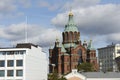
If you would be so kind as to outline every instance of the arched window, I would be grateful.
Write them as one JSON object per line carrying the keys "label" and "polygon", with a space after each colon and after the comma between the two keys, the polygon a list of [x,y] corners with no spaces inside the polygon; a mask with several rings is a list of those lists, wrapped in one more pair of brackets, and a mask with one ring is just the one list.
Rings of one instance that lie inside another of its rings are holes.
{"label": "arched window", "polygon": [[77,32],[74,33],[74,39],[76,43],[77,40]]}
{"label": "arched window", "polygon": [[67,40],[69,39],[68,34],[68,32],[65,32],[65,42],[69,42]]}
{"label": "arched window", "polygon": [[71,31],[69,34],[69,41],[72,42],[72,35],[73,35]]}
{"label": "arched window", "polygon": [[78,50],[79,60],[78,58],[78,62],[80,65],[83,61],[82,56],[82,50],[80,50],[82,49]]}
{"label": "arched window", "polygon": [[63,31],[62,36],[63,36],[63,40],[65,43],[65,33]]}

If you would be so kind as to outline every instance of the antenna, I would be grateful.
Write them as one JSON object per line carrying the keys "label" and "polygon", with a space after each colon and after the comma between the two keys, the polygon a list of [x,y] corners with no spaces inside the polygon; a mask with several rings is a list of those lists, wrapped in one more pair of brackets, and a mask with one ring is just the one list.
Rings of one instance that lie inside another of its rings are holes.
{"label": "antenna", "polygon": [[28,37],[27,28],[28,20],[27,22],[27,17],[26,15],[25,24],[25,42],[26,44],[28,42],[28,38],[27,40]]}

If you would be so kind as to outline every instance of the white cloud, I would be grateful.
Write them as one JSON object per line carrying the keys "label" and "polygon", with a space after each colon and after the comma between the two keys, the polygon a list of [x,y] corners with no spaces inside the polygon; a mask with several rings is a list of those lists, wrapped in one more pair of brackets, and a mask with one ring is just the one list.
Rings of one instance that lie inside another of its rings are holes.
{"label": "white cloud", "polygon": [[81,7],[88,7],[92,5],[92,6],[95,5],[101,1],[99,0],[70,0],[72,1],[67,1],[63,7],[62,9],[66,10],[70,10],[70,8],[75,9]]}
{"label": "white cloud", "polygon": [[[107,42],[109,43],[111,41],[118,41],[116,42],[120,41],[120,37],[119,39],[118,36],[120,32],[120,12],[119,8],[120,10],[120,5],[118,4],[95,4],[100,1],[99,0],[94,3],[94,0],[93,3],[94,4],[96,5],[85,5],[88,3],[83,3],[84,6],[80,6],[78,2],[78,0],[73,0],[75,1],[70,4],[70,3],[69,1],[68,7],[66,5],[66,3],[64,7],[67,8],[68,8],[72,6],[69,5],[74,4],[72,5],[73,9],[72,11],[74,15],[74,18],[75,22],[78,26],[79,31],[86,36],[98,36],[95,38],[96,37],[92,38],[98,40],[99,43],[99,38],[99,37],[103,38],[101,39],[100,42],[104,43]],[[67,22],[68,18],[68,16],[67,16],[69,12],[68,11],[66,12],[57,14],[57,16],[52,19],[52,23],[57,27],[61,27],[63,28]],[[90,0],[86,0],[89,4],[89,1],[92,1]],[[96,43],[94,44],[99,44],[95,41]],[[100,37],[102,36],[104,36],[104,37]]]}
{"label": "white cloud", "polygon": [[[88,33],[97,35],[95,34],[107,34],[117,32],[119,32],[120,26],[119,28],[120,24],[119,22],[120,20],[120,10],[119,12],[120,5],[106,4],[108,5],[98,5],[86,8],[82,8],[76,9],[73,10],[74,16],[75,21],[78,26],[79,29],[82,30],[83,33]],[[63,28],[66,22],[67,24],[67,18],[69,18],[65,16],[69,13],[67,11],[66,13],[62,13],[57,15],[56,17],[52,19],[52,23],[57,26],[63,26]]]}
{"label": "white cloud", "polygon": [[116,33],[113,33],[106,36],[107,38],[108,43],[109,42],[120,43],[120,39],[119,35],[120,37],[120,32]]}
{"label": "white cloud", "polygon": [[[53,44],[56,38],[56,36],[60,36],[61,34],[62,33],[54,28],[52,29],[48,28],[48,29],[44,27],[39,25],[30,24],[26,25],[29,27],[27,27],[28,37],[28,42],[29,42],[42,45],[43,47],[50,46],[50,44]],[[25,42],[25,28],[26,24],[25,23],[21,23],[19,24],[13,24],[6,27],[0,27],[0,35],[1,33],[0,38],[1,38],[5,39],[14,43],[20,43]]]}
{"label": "white cloud", "polygon": [[[21,8],[26,8],[30,7],[31,3],[31,0],[0,0],[0,19],[4,19],[10,17],[8,18],[13,17],[20,16],[24,14],[23,12],[18,9]],[[21,13],[22,13],[22,14],[21,15]]]}
{"label": "white cloud", "polygon": [[15,0],[0,0],[0,12],[6,13],[7,12],[12,11],[16,9],[16,5],[14,4]]}
{"label": "white cloud", "polygon": [[[41,8],[48,8],[48,10],[53,11],[59,9],[61,6],[62,5],[61,2],[57,1],[56,3],[56,1],[52,3],[48,2],[49,1],[45,1],[41,0],[43,1],[39,1],[38,6]],[[57,2],[58,2],[58,3],[57,4]]]}

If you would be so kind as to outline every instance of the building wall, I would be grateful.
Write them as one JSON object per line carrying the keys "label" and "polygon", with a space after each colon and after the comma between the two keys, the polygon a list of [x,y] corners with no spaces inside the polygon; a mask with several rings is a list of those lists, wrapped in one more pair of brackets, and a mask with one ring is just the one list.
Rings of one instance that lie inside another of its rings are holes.
{"label": "building wall", "polygon": [[[0,66],[0,71],[3,70],[5,71],[5,76],[1,77],[1,72],[0,75],[0,80],[47,80],[48,67],[48,63],[46,55],[43,51],[42,53],[42,49],[39,47],[35,47],[31,46],[31,49],[27,48],[20,48],[8,49],[10,48],[6,49],[0,49],[0,61],[5,61],[5,66],[1,67]],[[7,77],[8,71],[9,70],[13,70],[14,72],[13,76],[9,77],[8,75]],[[7,55],[8,54],[4,55],[1,53],[4,51],[12,51],[13,54]],[[17,71],[17,70],[21,70],[24,72],[20,74],[24,74],[23,75],[18,77],[17,75],[16,77]],[[17,60],[23,60],[23,65],[21,66],[17,66]],[[7,66],[8,64],[8,60],[13,60],[12,62],[14,63],[13,66],[9,67]],[[14,51],[21,52],[19,51],[24,51],[24,53],[17,53]],[[1,62],[0,64],[1,66]]]}
{"label": "building wall", "polygon": [[27,53],[29,54],[26,54],[26,60],[25,58],[26,66],[25,64],[26,73],[25,71],[26,75],[26,80],[47,80],[47,78],[48,68],[47,70],[48,66],[47,68],[48,64],[47,58],[45,54],[46,53],[43,53],[40,47],[36,48],[32,47],[32,49],[29,49]]}
{"label": "building wall", "polygon": [[99,60],[101,63],[100,67],[101,66],[102,67],[102,71],[112,71],[110,70],[114,71],[117,70],[116,64],[114,60],[115,60],[116,57],[120,56],[120,54],[116,52],[119,50],[120,50],[120,44],[115,44],[117,45],[112,45],[102,48],[98,49],[98,56]]}
{"label": "building wall", "polygon": [[[23,78],[25,78],[24,74],[23,76],[18,76],[20,77],[16,76],[17,72],[17,70],[23,70],[24,68],[24,66],[17,66],[16,64],[18,59],[19,60],[24,60],[24,56],[26,55],[22,55],[26,53],[20,54],[22,53],[13,54],[9,55],[6,53],[3,55],[0,53],[0,61],[5,61],[5,66],[4,67],[0,67],[0,70],[4,70],[5,72],[5,76],[1,77],[0,76],[0,80],[3,80],[1,79],[5,80],[9,79],[14,80],[18,80],[16,79],[22,80],[26,80]],[[21,50],[15,49],[0,49],[0,52],[3,51],[9,51],[7,52],[13,51],[17,51],[21,52],[23,50],[25,51],[25,49],[20,49]],[[7,76],[8,72],[8,70],[13,70],[13,76],[9,77]],[[8,60],[13,60],[13,66],[10,66],[9,68],[8,64]]]}

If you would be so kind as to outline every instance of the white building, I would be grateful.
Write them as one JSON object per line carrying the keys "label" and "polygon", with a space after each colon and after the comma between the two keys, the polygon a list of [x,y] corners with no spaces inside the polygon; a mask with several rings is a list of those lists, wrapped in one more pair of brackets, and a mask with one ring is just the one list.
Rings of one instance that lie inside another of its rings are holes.
{"label": "white building", "polygon": [[98,51],[98,56],[100,65],[100,69],[103,71],[117,71],[117,66],[115,62],[115,58],[119,56],[120,56],[120,44],[114,44],[110,45],[106,46],[108,47],[99,48]]}
{"label": "white building", "polygon": [[47,69],[48,63],[47,58],[45,53],[43,52],[42,51],[41,47],[28,43],[24,43],[22,44],[16,44],[18,45],[14,48],[0,48],[0,80],[47,80],[47,79],[48,67]]}

